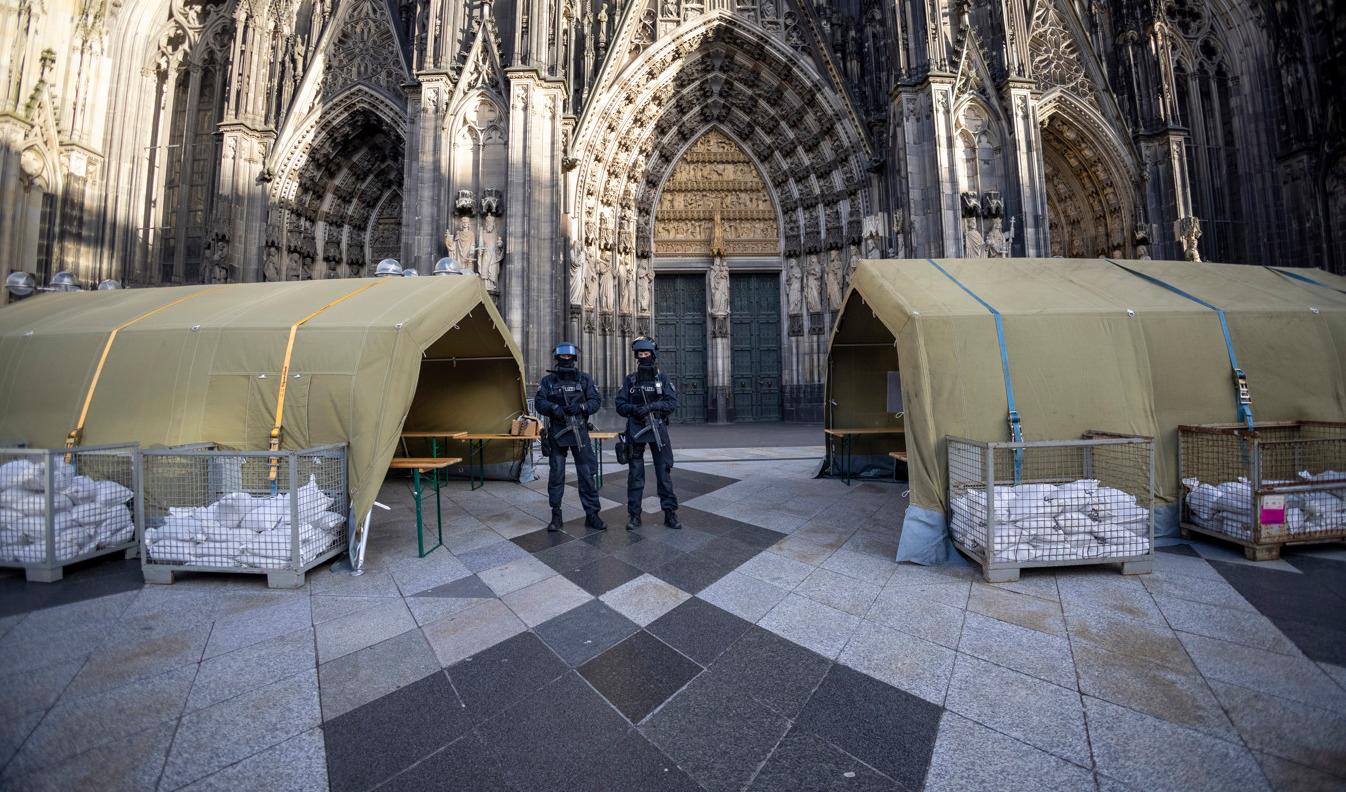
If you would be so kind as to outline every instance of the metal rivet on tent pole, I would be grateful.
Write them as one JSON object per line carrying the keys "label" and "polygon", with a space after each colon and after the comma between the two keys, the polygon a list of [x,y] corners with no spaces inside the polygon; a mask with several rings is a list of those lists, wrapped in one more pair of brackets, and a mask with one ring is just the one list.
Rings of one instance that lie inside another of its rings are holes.
{"label": "metal rivet on tent pole", "polygon": [[195,324],[197,325],[192,325],[190,329],[191,329],[192,332],[197,332],[201,329],[201,325],[199,324]]}
{"label": "metal rivet on tent pole", "polygon": [[258,379],[266,379],[266,375],[264,374],[260,374],[258,377]]}
{"label": "metal rivet on tent pole", "polygon": [[1136,312],[1132,309],[1128,308],[1126,311],[1128,317],[1134,317]]}
{"label": "metal rivet on tent pole", "polygon": [[1316,315],[1320,314],[1320,309],[1317,307],[1311,307],[1310,309],[1312,313]]}
{"label": "metal rivet on tent pole", "polygon": [[395,329],[399,330],[403,328],[404,324],[405,323],[398,323],[396,324],[395,325]]}

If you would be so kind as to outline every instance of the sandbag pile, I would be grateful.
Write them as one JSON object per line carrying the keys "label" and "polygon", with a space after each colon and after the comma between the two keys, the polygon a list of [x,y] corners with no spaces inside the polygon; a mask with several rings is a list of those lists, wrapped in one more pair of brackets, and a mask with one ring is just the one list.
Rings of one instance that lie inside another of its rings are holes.
{"label": "sandbag pile", "polygon": [[[1150,552],[1150,511],[1137,503],[1135,496],[1118,489],[1100,486],[1099,480],[1083,479],[1061,484],[1029,484],[997,486],[993,489],[995,528],[993,560],[1007,562],[1099,560],[1141,556]],[[986,493],[981,489],[971,489],[953,499],[951,531],[957,542],[977,552],[985,552],[988,511]]]}
{"label": "sandbag pile", "polygon": [[[291,493],[284,493],[273,496],[256,496],[243,492],[231,492],[205,507],[171,507],[161,522],[145,530],[147,559],[152,563],[222,567],[269,568],[291,568],[294,528],[291,521]],[[297,568],[304,566],[340,543],[345,516],[331,508],[341,508],[319,488],[314,476],[294,494],[298,505],[299,559],[293,559]]]}
{"label": "sandbag pile", "polygon": [[[48,503],[46,462],[36,463],[26,459],[17,459],[0,465],[0,562],[35,563],[61,563],[97,550],[125,545],[133,541],[135,532],[130,502],[134,492],[116,481],[95,479],[77,474],[73,465],[57,459],[52,475],[53,493]],[[55,559],[47,559],[48,516],[54,533]]]}
{"label": "sandbag pile", "polygon": [[[1202,482],[1195,478],[1184,478],[1185,497],[1190,519],[1200,528],[1237,538],[1252,541],[1254,494],[1250,481],[1244,476],[1234,481],[1215,484]],[[1335,493],[1327,491],[1285,493],[1284,530],[1289,535],[1311,535],[1316,533],[1346,530],[1346,487]],[[1330,470],[1315,474],[1301,470],[1297,480],[1267,480],[1265,486],[1293,485],[1346,480],[1346,473]]]}

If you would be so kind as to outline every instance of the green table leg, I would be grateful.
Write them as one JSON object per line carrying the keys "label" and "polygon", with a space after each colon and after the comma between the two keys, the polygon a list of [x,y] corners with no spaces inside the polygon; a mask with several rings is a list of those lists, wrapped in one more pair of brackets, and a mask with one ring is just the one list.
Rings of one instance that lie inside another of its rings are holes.
{"label": "green table leg", "polygon": [[[433,480],[435,489],[436,501],[437,535],[438,535],[437,547],[443,546],[441,493],[440,492],[442,484],[440,477],[439,468],[435,468],[433,472]],[[437,442],[438,438],[431,438],[431,444],[432,458],[437,459]]]}
{"label": "green table leg", "polygon": [[475,490],[484,486],[484,440],[469,440],[469,461],[470,489]]}
{"label": "green table leg", "polygon": [[594,476],[596,489],[601,490],[603,483],[603,469],[602,460],[603,442],[602,438],[598,438],[591,441],[595,455],[595,474]]}
{"label": "green table leg", "polygon": [[419,469],[413,469],[413,475],[414,487],[413,492],[415,501],[416,519],[418,543],[418,557],[423,557],[427,554],[424,547],[423,532],[423,524],[421,504],[421,479]]}
{"label": "green table leg", "polygon": [[846,464],[844,476],[844,482],[847,487],[851,482],[852,451],[853,453],[852,436],[848,434],[843,437],[844,454],[846,459]]}

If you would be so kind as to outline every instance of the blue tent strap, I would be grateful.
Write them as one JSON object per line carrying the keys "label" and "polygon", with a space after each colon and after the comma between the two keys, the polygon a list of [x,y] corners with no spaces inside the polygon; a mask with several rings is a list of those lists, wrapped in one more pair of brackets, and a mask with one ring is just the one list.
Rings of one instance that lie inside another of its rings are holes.
{"label": "blue tent strap", "polygon": [[1314,285],[1344,294],[1346,294],[1346,290],[1336,288],[1304,275],[1290,271],[1283,270],[1275,267],[1267,266],[1265,268],[1284,277]]}
{"label": "blue tent strap", "polygon": [[1228,327],[1227,319],[1224,310],[1198,297],[1160,279],[1128,267],[1108,258],[1108,262],[1135,276],[1194,302],[1215,312],[1219,320],[1235,384],[1238,419],[1245,424],[1251,432],[1254,428],[1254,421],[1246,375],[1239,365]]}
{"label": "blue tent strap", "polygon": [[[961,282],[933,259],[926,259],[930,264],[987,310],[994,317],[1008,408],[1008,418],[1012,442],[1019,443],[1023,441],[1020,417],[1017,411],[1009,364],[1002,316],[999,311]],[[1022,448],[1015,451],[1015,480],[1019,480],[1022,464]]]}

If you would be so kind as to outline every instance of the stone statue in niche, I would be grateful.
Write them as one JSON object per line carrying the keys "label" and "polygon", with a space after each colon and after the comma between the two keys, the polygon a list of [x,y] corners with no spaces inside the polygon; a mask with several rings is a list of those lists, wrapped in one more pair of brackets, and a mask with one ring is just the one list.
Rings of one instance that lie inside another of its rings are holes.
{"label": "stone statue in niche", "polygon": [[637,302],[638,316],[647,317],[652,315],[652,300],[655,274],[652,259],[647,257],[638,260]]}
{"label": "stone statue in niche", "polygon": [[724,317],[730,314],[729,300],[729,272],[727,263],[722,256],[716,256],[711,265],[709,277],[709,312],[712,317]]}
{"label": "stone statue in niche", "polygon": [[599,214],[598,243],[599,249],[604,252],[611,251],[614,246],[613,211],[605,207]]}
{"label": "stone statue in niche", "polygon": [[823,270],[821,260],[817,253],[810,253],[807,258],[807,268],[805,272],[804,294],[809,313],[821,313],[822,309]]}
{"label": "stone statue in niche", "polygon": [[1175,223],[1175,233],[1184,251],[1184,259],[1188,261],[1201,261],[1198,248],[1198,240],[1202,233],[1199,218],[1192,216],[1179,218]]}
{"label": "stone statue in niche", "polygon": [[884,215],[873,215],[863,219],[862,230],[862,238],[865,259],[882,259],[882,222]]}
{"label": "stone statue in niche", "polygon": [[839,250],[834,248],[828,252],[828,259],[825,277],[828,306],[832,311],[840,310],[842,298],[842,279],[843,275],[842,264]]}
{"label": "stone statue in niche", "polygon": [[274,246],[268,243],[265,248],[264,253],[264,261],[262,277],[265,282],[277,282],[285,280],[284,274],[280,260],[280,251],[278,246]]}
{"label": "stone statue in niche", "polygon": [[208,260],[202,270],[202,283],[230,283],[232,272],[230,266],[227,262],[228,256],[228,241],[221,237],[214,240]]}
{"label": "stone statue in niche", "polygon": [[498,228],[496,214],[485,214],[482,219],[481,240],[481,246],[478,264],[478,271],[488,292],[495,293],[499,291],[498,280],[504,253],[504,241]]}
{"label": "stone statue in niche", "polygon": [[601,313],[613,313],[615,306],[615,275],[612,264],[610,251],[606,252],[601,250],[597,258],[598,292],[598,308]]}
{"label": "stone statue in niche", "polygon": [[985,240],[985,256],[990,257],[1010,257],[1012,244],[1015,234],[1015,225],[1017,218],[1011,218],[1009,229],[1007,233],[1003,227],[1003,217],[996,216],[991,219],[991,227],[987,233]]}
{"label": "stone statue in niche", "polygon": [[1136,224],[1134,231],[1135,258],[1139,260],[1148,260],[1151,258],[1148,251],[1150,239],[1149,238],[1149,225],[1143,222]]}
{"label": "stone statue in niche", "polygon": [[460,215],[456,221],[456,227],[450,232],[446,232],[445,244],[450,254],[455,258],[462,269],[476,271],[476,238],[471,215]]}
{"label": "stone statue in niche", "polygon": [[861,258],[859,248],[856,244],[853,243],[848,246],[848,258],[844,283],[844,287],[849,287],[852,283],[855,270]]}
{"label": "stone statue in niche", "polygon": [[786,296],[788,315],[800,314],[803,308],[802,301],[802,281],[798,258],[792,255],[785,261]]}
{"label": "stone statue in niche", "polygon": [[985,240],[980,229],[980,218],[982,214],[982,207],[980,197],[974,192],[962,192],[960,198],[964,231],[964,256],[972,258],[980,258],[986,255]]}
{"label": "stone statue in niche", "polygon": [[585,293],[587,278],[587,258],[582,239],[578,233],[571,240],[570,248],[569,273],[569,303],[573,306],[582,306],[585,302]]}

